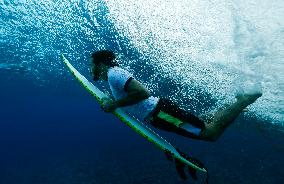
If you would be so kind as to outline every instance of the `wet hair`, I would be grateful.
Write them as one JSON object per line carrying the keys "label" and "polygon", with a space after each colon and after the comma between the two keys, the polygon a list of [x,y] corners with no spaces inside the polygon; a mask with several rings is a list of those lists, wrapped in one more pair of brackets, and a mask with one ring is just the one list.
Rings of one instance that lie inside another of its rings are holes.
{"label": "wet hair", "polygon": [[119,64],[118,63],[114,61],[116,57],[113,51],[107,50],[99,50],[101,51],[97,51],[91,54],[91,56],[93,59],[93,63],[95,64],[102,63],[110,67],[119,66]]}

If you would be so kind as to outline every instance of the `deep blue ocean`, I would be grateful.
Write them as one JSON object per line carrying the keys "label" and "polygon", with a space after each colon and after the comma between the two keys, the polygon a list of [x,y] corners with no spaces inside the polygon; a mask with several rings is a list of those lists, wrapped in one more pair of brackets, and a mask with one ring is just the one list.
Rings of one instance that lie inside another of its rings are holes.
{"label": "deep blue ocean", "polygon": [[[172,163],[167,160],[162,152],[110,114],[104,113],[93,97],[75,80],[59,58],[62,51],[73,65],[90,80],[88,56],[93,52],[102,49],[110,49],[118,54],[121,66],[129,70],[140,81],[147,86],[154,96],[164,96],[178,103],[181,107],[198,115],[216,110],[235,100],[235,94],[244,91],[262,90],[263,96],[252,105],[227,129],[222,137],[216,142],[206,142],[193,140],[166,132],[155,130],[175,146],[201,160],[208,168],[210,175],[209,184],[279,184],[284,182],[284,132],[284,2],[280,0],[269,1],[221,0],[210,1],[166,0],[96,0],[92,1],[82,0],[62,1],[48,0],[1,0],[0,6],[0,184],[162,184],[205,183],[205,175],[198,172],[199,180],[194,182],[190,177],[186,182],[180,179]],[[99,82],[95,84],[103,90],[109,90],[107,84]]]}

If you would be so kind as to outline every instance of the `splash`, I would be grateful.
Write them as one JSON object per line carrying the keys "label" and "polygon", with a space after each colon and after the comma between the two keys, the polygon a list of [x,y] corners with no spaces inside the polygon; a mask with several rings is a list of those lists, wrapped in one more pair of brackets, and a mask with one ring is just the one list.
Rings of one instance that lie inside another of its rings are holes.
{"label": "splash", "polygon": [[[108,48],[112,49],[119,53],[123,66],[127,67],[152,90],[155,95],[163,94],[177,102],[186,109],[201,113],[222,106],[235,100],[235,95],[237,91],[245,86],[261,86],[264,95],[249,108],[250,112],[271,123],[283,125],[284,115],[283,111],[284,107],[284,62],[283,58],[284,24],[282,17],[284,17],[284,4],[282,0],[271,1],[219,0],[214,1],[162,0],[131,0],[63,1],[21,0],[17,1],[0,1],[0,8],[1,17],[0,24],[0,49],[3,57],[9,57],[9,61],[6,67],[0,59],[0,69],[12,67],[19,62],[21,67],[26,68],[31,77],[38,78],[56,83],[57,78],[64,78],[66,74],[63,67],[59,61],[59,53],[62,51],[66,52],[68,57],[80,71],[86,71],[90,52],[101,49]],[[252,90],[258,88],[248,87]]]}
{"label": "splash", "polygon": [[[263,96],[248,109],[260,118],[264,119],[273,123],[283,124],[284,118],[283,112],[284,106],[284,73],[280,71],[284,70],[283,47],[283,29],[284,3],[280,0],[271,5],[269,0],[261,3],[250,3],[246,1],[227,1],[223,0],[215,1],[187,1],[183,0],[171,1],[135,1],[109,1],[110,12],[120,33],[128,36],[140,52],[150,57],[156,71],[166,78],[174,81],[180,85],[180,89],[172,97],[181,104],[188,98],[198,98],[196,108],[200,108],[205,101],[200,101],[200,96],[195,94],[197,89],[203,89],[199,92],[208,94],[218,101],[218,104],[213,104],[218,108],[234,100],[235,95],[239,89],[245,88],[250,91],[263,90]],[[152,74],[153,81],[159,81],[161,75]]]}

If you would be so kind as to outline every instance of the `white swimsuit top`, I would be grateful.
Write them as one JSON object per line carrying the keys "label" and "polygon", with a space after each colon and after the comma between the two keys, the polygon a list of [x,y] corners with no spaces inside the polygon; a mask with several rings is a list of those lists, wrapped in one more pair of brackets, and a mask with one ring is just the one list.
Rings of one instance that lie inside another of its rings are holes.
{"label": "white swimsuit top", "polygon": [[[116,67],[111,67],[108,71],[108,82],[112,93],[116,101],[117,100],[121,99],[127,96],[126,88],[131,79],[134,79],[132,75],[127,71],[119,67],[115,66]],[[123,107],[121,107],[123,110],[136,118],[140,120],[143,120],[153,111],[157,104],[159,100],[159,98],[151,96],[150,97],[141,101],[136,104]]]}

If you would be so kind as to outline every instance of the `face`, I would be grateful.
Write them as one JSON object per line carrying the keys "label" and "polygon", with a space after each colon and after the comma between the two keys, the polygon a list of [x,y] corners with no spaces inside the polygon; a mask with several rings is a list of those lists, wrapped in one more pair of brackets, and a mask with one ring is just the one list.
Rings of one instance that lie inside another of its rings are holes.
{"label": "face", "polygon": [[93,62],[93,58],[90,58],[91,67],[90,70],[92,77],[93,75],[93,80],[96,81],[98,81],[100,78],[100,74],[102,73],[100,64],[98,63],[99,64],[94,64]]}
{"label": "face", "polygon": [[101,63],[95,64],[94,65],[93,58],[90,59],[91,65],[91,69],[90,71],[94,81],[103,80],[107,80],[107,75],[108,67],[105,65]]}

